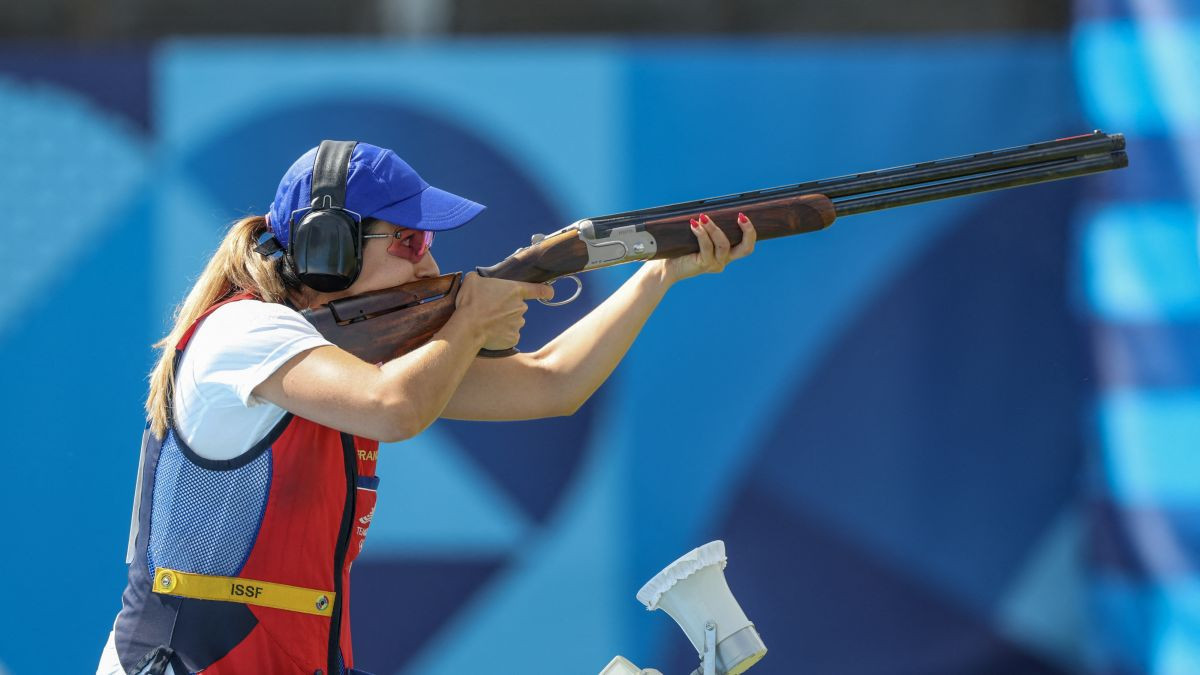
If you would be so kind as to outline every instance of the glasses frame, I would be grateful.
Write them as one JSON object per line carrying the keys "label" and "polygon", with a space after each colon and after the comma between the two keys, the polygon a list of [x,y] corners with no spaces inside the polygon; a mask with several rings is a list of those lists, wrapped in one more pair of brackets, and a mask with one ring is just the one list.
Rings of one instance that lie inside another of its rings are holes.
{"label": "glasses frame", "polygon": [[417,260],[421,258],[431,250],[434,237],[434,232],[431,230],[421,230],[410,228],[403,228],[391,233],[381,234],[371,234],[365,233],[361,235],[363,240],[374,239],[391,239],[400,240],[411,233],[415,236],[420,235],[424,242],[423,248],[413,250]]}

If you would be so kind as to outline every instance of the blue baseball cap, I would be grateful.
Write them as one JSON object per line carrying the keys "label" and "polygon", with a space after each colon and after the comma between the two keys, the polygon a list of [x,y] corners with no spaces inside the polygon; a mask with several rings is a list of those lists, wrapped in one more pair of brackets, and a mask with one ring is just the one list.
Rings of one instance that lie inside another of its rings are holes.
{"label": "blue baseball cap", "polygon": [[[461,227],[486,209],[483,205],[429,185],[403,160],[391,150],[360,142],[354,148],[349,162],[345,208],[365,218],[375,218],[413,229],[439,231]],[[268,224],[282,247],[288,247],[293,213],[297,220],[312,207],[310,202],[314,163],[317,151],[315,146],[297,159],[283,176],[268,215]]]}

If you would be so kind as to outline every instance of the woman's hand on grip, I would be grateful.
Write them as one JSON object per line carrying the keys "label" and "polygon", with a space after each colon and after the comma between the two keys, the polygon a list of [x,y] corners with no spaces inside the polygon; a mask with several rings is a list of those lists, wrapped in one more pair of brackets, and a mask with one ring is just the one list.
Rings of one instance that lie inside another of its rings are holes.
{"label": "woman's hand on grip", "polygon": [[528,300],[541,299],[550,300],[553,296],[553,289],[544,284],[513,281],[482,277],[472,271],[464,277],[461,289],[457,297],[455,316],[469,322],[482,338],[484,349],[503,350],[515,346],[519,340]]}

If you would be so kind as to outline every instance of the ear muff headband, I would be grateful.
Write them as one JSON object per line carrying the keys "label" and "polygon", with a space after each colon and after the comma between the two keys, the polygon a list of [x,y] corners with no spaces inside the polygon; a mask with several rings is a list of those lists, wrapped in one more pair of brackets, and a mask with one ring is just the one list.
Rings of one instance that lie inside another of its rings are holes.
{"label": "ear muff headband", "polygon": [[298,221],[293,218],[286,260],[302,284],[322,292],[332,292],[346,289],[357,279],[362,267],[362,245],[360,219],[345,208],[349,162],[357,141],[321,141],[315,158],[310,198],[310,209]]}
{"label": "ear muff headband", "polygon": [[353,141],[336,141],[324,140],[319,146],[314,163],[313,177],[310,193],[310,203],[314,209],[345,209],[345,203],[349,163],[353,150],[357,143]]}

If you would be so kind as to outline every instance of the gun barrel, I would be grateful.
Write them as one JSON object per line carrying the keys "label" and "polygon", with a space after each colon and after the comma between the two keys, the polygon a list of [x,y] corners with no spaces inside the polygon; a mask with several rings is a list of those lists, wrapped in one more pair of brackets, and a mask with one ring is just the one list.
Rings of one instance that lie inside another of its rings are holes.
{"label": "gun barrel", "polygon": [[1128,159],[1124,150],[1107,154],[1069,160],[1064,160],[999,171],[979,176],[968,176],[905,189],[879,192],[862,196],[858,195],[833,200],[838,217],[972,194],[1070,178],[1124,167],[1128,165]]}
{"label": "gun barrel", "polygon": [[[1090,134],[867,172],[649,208],[590,218],[596,233],[602,235],[614,228],[653,219],[722,208],[748,206],[761,201],[793,195],[818,193],[831,198],[838,204],[838,199],[914,187],[916,192],[901,191],[905,196],[886,199],[880,197],[845,203],[846,207],[838,206],[838,214],[843,215],[1033,183],[1072,177],[1125,166],[1128,161],[1124,157],[1125,140],[1123,134],[1107,134],[1098,130]],[[1020,180],[1013,174],[1005,174],[1013,181],[989,187],[996,174],[1011,171],[1027,171]],[[945,182],[959,179],[976,180],[983,182],[962,183],[955,188],[944,187]],[[1064,167],[1074,166],[1078,172]]]}
{"label": "gun barrel", "polygon": [[1067,160],[1074,160],[1094,155],[1123,151],[1125,144],[1123,135],[1096,131],[1091,134],[1022,146],[926,162],[859,174],[798,184],[794,188],[822,194],[834,198],[926,183],[1014,168]]}

